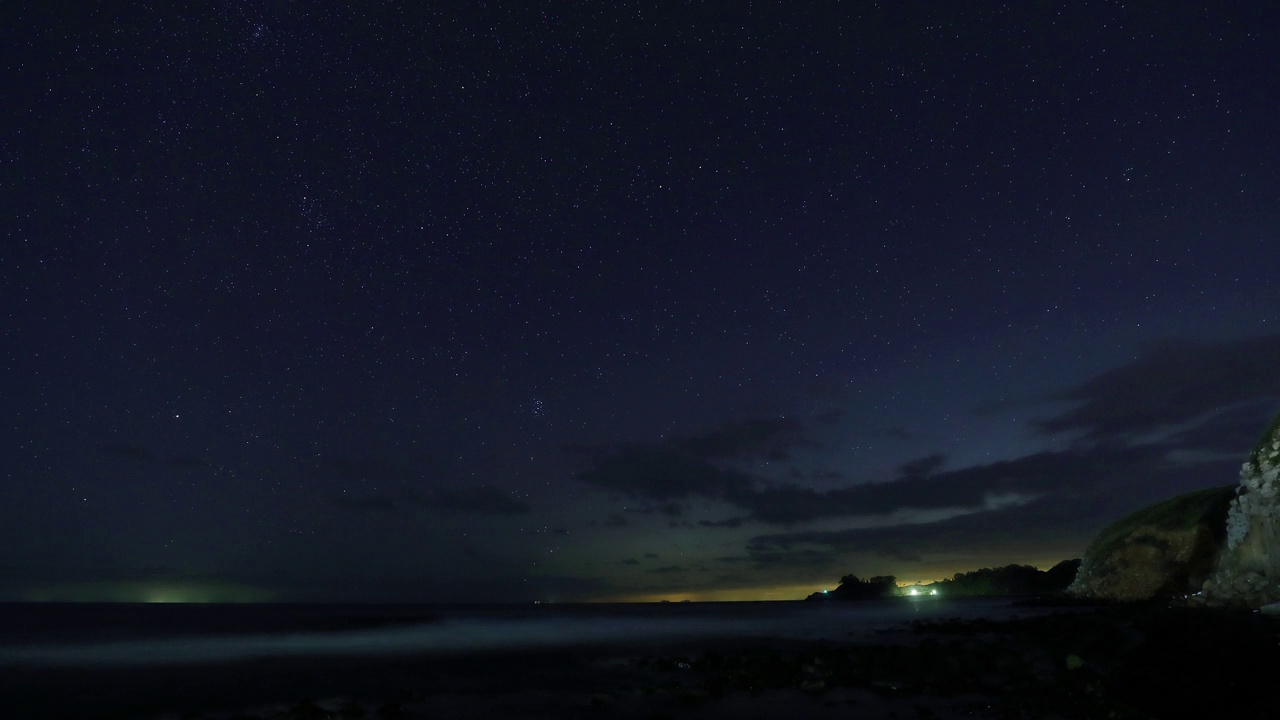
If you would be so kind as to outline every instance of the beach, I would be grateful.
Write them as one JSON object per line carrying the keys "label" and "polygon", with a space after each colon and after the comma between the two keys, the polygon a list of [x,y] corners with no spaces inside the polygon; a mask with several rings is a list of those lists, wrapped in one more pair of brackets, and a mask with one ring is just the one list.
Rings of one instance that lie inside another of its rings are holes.
{"label": "beach", "polygon": [[[850,608],[766,608],[755,616],[738,612],[680,609],[681,618],[664,618],[658,608],[643,616],[666,624],[625,624],[622,615],[602,613],[579,625],[577,616],[507,618],[491,626],[508,628],[514,636],[510,644],[491,643],[481,650],[402,648],[395,651],[275,653],[213,662],[202,656],[132,663],[97,662],[16,662],[12,651],[0,677],[0,694],[12,718],[135,718],[141,720],[301,720],[345,718],[615,718],[619,720],[669,718],[1015,718],[1153,718],[1265,710],[1271,673],[1280,663],[1277,621],[1256,613],[1152,606],[1021,606],[1011,601],[1005,605],[952,603],[922,614],[879,615]],[[528,642],[533,626],[561,633],[563,641]],[[632,640],[602,631],[612,625],[638,635]],[[408,628],[378,629],[378,633],[404,634]],[[694,625],[670,625],[668,619],[694,620]],[[713,629],[706,635],[689,628],[701,625]],[[828,637],[815,630],[825,624],[832,629]],[[351,648],[349,630],[338,632]]]}

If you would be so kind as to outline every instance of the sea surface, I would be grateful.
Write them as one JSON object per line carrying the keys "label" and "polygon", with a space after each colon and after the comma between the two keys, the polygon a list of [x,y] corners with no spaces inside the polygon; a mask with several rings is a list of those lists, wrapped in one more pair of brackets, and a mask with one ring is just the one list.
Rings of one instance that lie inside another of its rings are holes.
{"label": "sea surface", "polygon": [[395,605],[0,604],[0,720],[161,720],[280,716],[279,708],[307,699],[363,702],[369,718],[386,702],[404,703],[407,718],[502,716],[563,719],[588,710],[583,698],[614,689],[638,657],[692,657],[714,650],[792,640],[889,641],[915,619],[1008,618],[1050,611],[1024,607],[1009,599],[903,598],[871,602],[660,603],[656,604]]}
{"label": "sea surface", "polygon": [[484,605],[98,604],[0,604],[0,667],[134,667],[154,665],[213,664],[266,658],[469,654],[605,644],[642,644],[710,640],[718,637],[784,639],[857,639],[923,618],[1006,618],[1037,612],[1005,599],[897,599],[853,603],[759,602],[709,603]]}

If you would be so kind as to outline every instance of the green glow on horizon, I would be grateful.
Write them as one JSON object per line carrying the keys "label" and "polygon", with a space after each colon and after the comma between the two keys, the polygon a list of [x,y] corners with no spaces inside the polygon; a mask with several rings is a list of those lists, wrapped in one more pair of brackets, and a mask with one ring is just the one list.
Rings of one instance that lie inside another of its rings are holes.
{"label": "green glow on horizon", "polygon": [[201,581],[177,581],[161,583],[141,581],[119,581],[113,582],[71,583],[27,588],[18,594],[18,599],[25,602],[90,602],[159,604],[248,603],[270,602],[279,598],[278,594],[271,590],[239,584]]}

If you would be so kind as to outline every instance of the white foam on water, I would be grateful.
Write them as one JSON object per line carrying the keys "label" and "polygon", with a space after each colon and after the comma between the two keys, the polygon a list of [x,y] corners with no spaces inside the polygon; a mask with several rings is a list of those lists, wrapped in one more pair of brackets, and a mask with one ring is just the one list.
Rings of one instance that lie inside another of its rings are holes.
{"label": "white foam on water", "polygon": [[[630,643],[734,637],[740,638],[841,639],[893,626],[922,616],[908,605],[880,606],[827,603],[824,607],[802,606],[792,611],[752,616],[716,613],[663,617],[651,614],[589,617],[549,616],[504,619],[482,618],[457,618],[422,624],[353,631],[280,634],[200,635],[73,644],[0,645],[0,665],[47,666],[128,666],[214,663],[277,657],[389,655],[417,653],[459,653],[624,642]],[[954,617],[990,614],[991,608],[968,607],[968,611],[935,613]]]}
{"label": "white foam on water", "polygon": [[69,645],[65,644],[24,645],[0,647],[0,663],[33,666],[124,666],[224,662],[269,657],[383,655],[414,653],[444,653],[546,647],[652,639],[712,637],[747,632],[756,622],[737,620],[626,618],[537,618],[513,620],[448,620],[434,623],[359,631],[219,636],[196,636]]}

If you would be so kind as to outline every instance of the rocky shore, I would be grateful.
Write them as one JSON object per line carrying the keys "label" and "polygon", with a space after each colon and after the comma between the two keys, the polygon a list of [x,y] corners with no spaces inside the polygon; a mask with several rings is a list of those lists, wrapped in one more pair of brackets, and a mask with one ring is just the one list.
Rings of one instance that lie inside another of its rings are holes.
{"label": "rocky shore", "polygon": [[1157,605],[1065,605],[1046,615],[1012,620],[922,620],[860,640],[786,641],[747,639],[675,648],[581,648],[570,652],[396,666],[397,691],[382,687],[380,699],[353,694],[227,711],[165,713],[163,720],[290,720],[470,718],[613,718],[627,720],[802,717],[807,718],[1080,718],[1147,719],[1220,715],[1226,712],[1268,717],[1273,700],[1268,689],[1280,660],[1280,620],[1257,612]]}
{"label": "rocky shore", "polygon": [[1261,614],[1242,611],[1115,605],[1010,621],[922,621],[884,638],[884,643],[848,645],[832,642],[793,646],[744,648],[731,653],[707,652],[697,657],[640,658],[639,664],[663,671],[671,688],[691,703],[710,703],[730,692],[756,693],[772,689],[799,689],[817,701],[836,689],[861,689],[885,699],[899,699],[918,718],[946,715],[1009,718],[1165,718],[1220,714],[1227,711],[1266,715],[1274,701],[1265,690],[1280,662],[1280,622]]}

